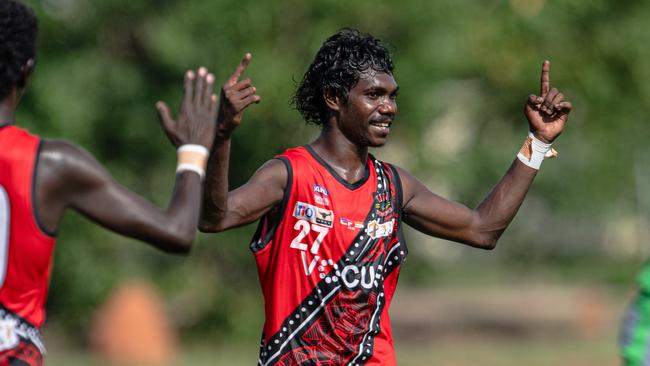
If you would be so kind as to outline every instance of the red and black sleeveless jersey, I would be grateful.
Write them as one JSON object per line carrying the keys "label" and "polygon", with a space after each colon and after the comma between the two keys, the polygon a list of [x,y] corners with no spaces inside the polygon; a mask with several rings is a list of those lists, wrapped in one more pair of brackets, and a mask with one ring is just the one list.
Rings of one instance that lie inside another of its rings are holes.
{"label": "red and black sleeveless jersey", "polygon": [[55,245],[55,238],[40,227],[35,215],[34,178],[41,139],[15,126],[0,127],[0,305],[35,326],[40,328],[45,318],[45,304],[51,271],[53,250]]}
{"label": "red and black sleeveless jersey", "polygon": [[400,181],[394,168],[369,156],[365,178],[354,184],[348,184],[307,145],[291,149],[276,157],[284,162],[289,173],[285,196],[281,204],[262,218],[251,245],[255,255],[265,303],[265,322],[258,365],[275,365],[396,365],[388,309],[397,283],[399,268],[408,252],[401,234],[402,196]]}

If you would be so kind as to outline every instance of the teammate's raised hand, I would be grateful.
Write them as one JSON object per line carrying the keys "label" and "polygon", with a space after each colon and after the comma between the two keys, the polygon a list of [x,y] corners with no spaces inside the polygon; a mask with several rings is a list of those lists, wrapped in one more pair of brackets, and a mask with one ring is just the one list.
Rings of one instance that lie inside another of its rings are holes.
{"label": "teammate's raised hand", "polygon": [[524,109],[525,114],[529,122],[531,130],[537,138],[545,142],[549,143],[556,139],[561,133],[568,119],[568,115],[572,108],[572,104],[564,99],[564,95],[555,88],[550,88],[549,74],[550,70],[550,63],[548,60],[543,62],[541,76],[541,85],[540,96],[531,94],[528,99]]}
{"label": "teammate's raised hand", "polygon": [[175,121],[172,117],[170,110],[166,103],[159,101],[156,105],[163,128],[170,141],[177,147],[184,144],[200,144],[210,150],[214,142],[215,126],[218,99],[213,90],[215,77],[205,67],[201,67],[195,72],[190,70],[185,73],[184,86],[184,93],[179,113]]}
{"label": "teammate's raised hand", "polygon": [[254,103],[259,103],[261,99],[256,93],[256,89],[253,85],[250,79],[239,80],[244,71],[251,61],[252,57],[251,53],[246,53],[240,63],[232,74],[223,85],[221,91],[219,111],[217,121],[218,131],[222,136],[229,137],[236,127],[240,125],[244,110],[250,105]]}

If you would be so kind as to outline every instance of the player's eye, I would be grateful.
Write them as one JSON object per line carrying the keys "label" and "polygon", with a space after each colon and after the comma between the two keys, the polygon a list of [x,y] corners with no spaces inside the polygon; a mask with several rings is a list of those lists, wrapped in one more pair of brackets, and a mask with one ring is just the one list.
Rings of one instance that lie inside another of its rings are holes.
{"label": "player's eye", "polygon": [[382,94],[377,91],[371,91],[367,93],[367,96],[372,99],[376,99],[380,97],[381,95]]}

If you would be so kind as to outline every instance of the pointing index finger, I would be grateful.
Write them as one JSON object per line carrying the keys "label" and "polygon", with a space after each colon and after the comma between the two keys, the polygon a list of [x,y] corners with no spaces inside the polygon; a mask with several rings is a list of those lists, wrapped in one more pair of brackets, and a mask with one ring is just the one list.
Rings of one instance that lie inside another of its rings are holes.
{"label": "pointing index finger", "polygon": [[541,89],[540,91],[541,97],[545,97],[548,92],[549,92],[550,86],[549,76],[550,66],[550,61],[546,60],[543,63],[542,67],[541,78]]}
{"label": "pointing index finger", "polygon": [[234,85],[238,80],[249,64],[251,62],[252,56],[250,53],[246,53],[243,58],[242,60],[228,80],[228,81],[230,85]]}

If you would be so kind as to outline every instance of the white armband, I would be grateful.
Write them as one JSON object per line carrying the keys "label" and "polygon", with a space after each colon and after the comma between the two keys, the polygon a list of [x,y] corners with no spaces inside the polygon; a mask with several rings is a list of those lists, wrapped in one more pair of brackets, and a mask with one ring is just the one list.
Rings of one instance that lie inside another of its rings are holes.
{"label": "white armband", "polygon": [[535,137],[533,133],[529,131],[528,135],[517,156],[520,161],[526,165],[538,171],[542,163],[545,158],[552,158],[557,157],[558,154],[556,150],[551,147],[553,143],[545,143]]}
{"label": "white armband", "polygon": [[197,173],[202,178],[204,178],[209,152],[204,146],[195,144],[186,144],[179,147],[177,151],[178,161],[176,172],[178,173],[184,171],[192,171]]}

